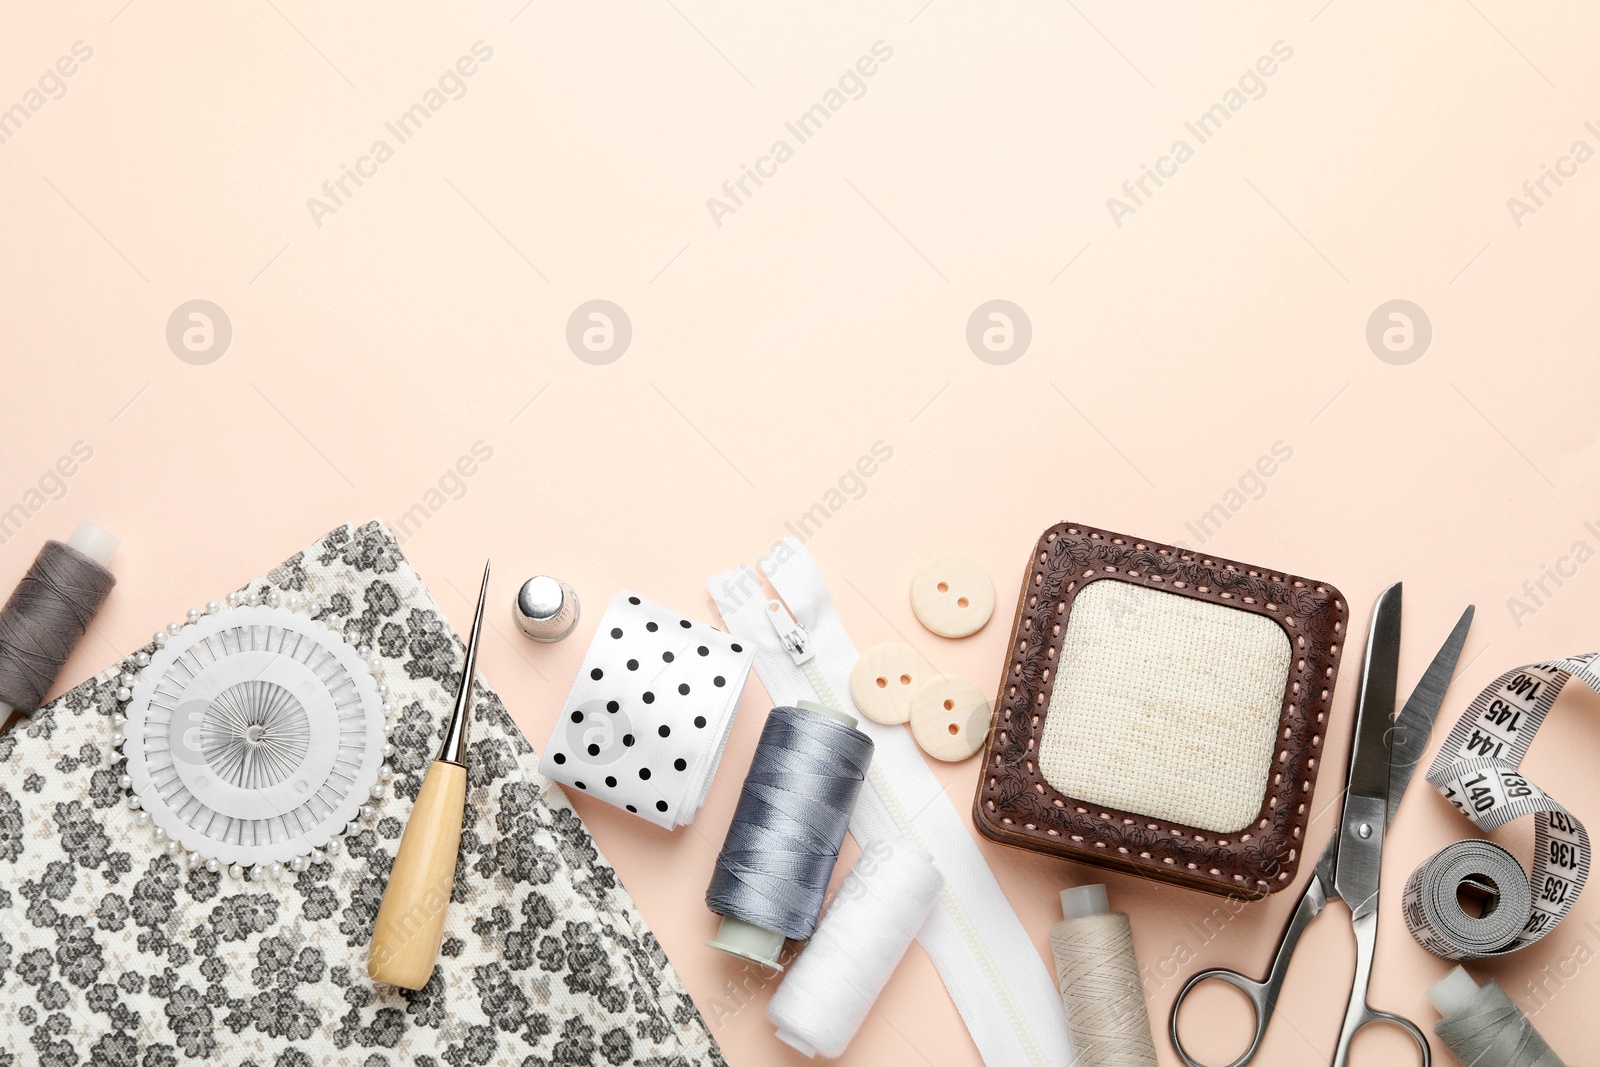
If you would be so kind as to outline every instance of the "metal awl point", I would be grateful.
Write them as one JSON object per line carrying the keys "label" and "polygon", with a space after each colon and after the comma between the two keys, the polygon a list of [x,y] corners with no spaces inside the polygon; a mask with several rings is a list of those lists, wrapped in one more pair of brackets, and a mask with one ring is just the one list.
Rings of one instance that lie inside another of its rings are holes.
{"label": "metal awl point", "polygon": [[437,759],[465,766],[467,753],[468,725],[476,658],[492,562],[487,560],[476,609],[467,644],[460,684]]}

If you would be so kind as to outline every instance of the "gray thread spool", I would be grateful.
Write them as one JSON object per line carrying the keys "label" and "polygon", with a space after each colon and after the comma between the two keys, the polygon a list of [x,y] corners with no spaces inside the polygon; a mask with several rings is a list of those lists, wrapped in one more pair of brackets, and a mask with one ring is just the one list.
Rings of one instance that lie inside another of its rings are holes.
{"label": "gray thread spool", "polygon": [[799,707],[775,707],[768,716],[706,894],[707,908],[724,917],[712,946],[778,971],[784,939],[805,940],[814,931],[854,804],[865,780],[875,746],[848,714],[803,701]]}
{"label": "gray thread spool", "polygon": [[1464,1067],[1564,1067],[1563,1063],[1529,1021],[1510,1000],[1498,983],[1492,980],[1479,987],[1462,966],[1458,967],[1428,991],[1428,997],[1442,1016],[1434,1030]]}
{"label": "gray thread spool", "polygon": [[32,711],[37,709],[116,581],[104,565],[120,542],[93,524],[81,522],[69,542],[47,541],[0,613],[0,721],[17,709]]}

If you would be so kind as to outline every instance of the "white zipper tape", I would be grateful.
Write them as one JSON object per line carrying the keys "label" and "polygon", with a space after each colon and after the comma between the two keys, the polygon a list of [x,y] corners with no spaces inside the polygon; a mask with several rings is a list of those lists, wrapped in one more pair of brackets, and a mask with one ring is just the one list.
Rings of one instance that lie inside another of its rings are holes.
{"label": "white zipper tape", "polygon": [[[922,846],[934,859],[946,883],[917,939],[939,972],[987,1067],[1066,1067],[1074,1058],[1057,986],[1032,941],[1003,894],[966,825],[928,767],[906,730],[862,718],[859,726],[876,744],[873,765],[850,826],[860,845],[906,836]],[[768,577],[794,616],[778,604],[773,612],[754,571],[745,565],[711,578],[707,585],[728,628],[755,651],[755,669],[776,705],[812,697],[849,710],[848,677],[857,657],[818,567],[800,543],[791,537],[778,546]]]}
{"label": "white zipper tape", "polygon": [[[1595,672],[1597,652],[1508,670],[1478,695],[1451,731],[1427,775],[1429,783],[1485,833],[1527,815],[1535,818],[1535,857],[1531,875],[1516,866],[1516,878],[1527,876],[1529,892],[1505,893],[1508,872],[1501,856],[1484,851],[1480,841],[1457,842],[1428,859],[1407,881],[1403,916],[1415,939],[1432,953],[1447,959],[1468,960],[1512,953],[1539,940],[1567,916],[1586,882],[1591,864],[1590,843],[1584,824],[1520,773],[1519,765],[1560,691],[1574,677],[1600,693],[1600,676]],[[1465,914],[1455,902],[1456,887],[1463,882],[1482,884],[1485,878],[1501,888],[1497,905],[1483,918]]]}

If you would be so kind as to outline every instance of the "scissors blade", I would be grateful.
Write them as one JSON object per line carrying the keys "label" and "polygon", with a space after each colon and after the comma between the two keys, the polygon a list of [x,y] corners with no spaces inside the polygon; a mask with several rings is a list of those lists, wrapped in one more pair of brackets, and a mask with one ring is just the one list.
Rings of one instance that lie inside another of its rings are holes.
{"label": "scissors blade", "polygon": [[1335,891],[1351,908],[1355,918],[1374,908],[1381,867],[1382,831],[1386,824],[1390,774],[1389,736],[1395,711],[1401,626],[1401,583],[1395,583],[1378,596],[1369,630],[1356,706],[1356,719],[1344,801],[1333,866]]}
{"label": "scissors blade", "polygon": [[1400,712],[1391,735],[1390,774],[1386,820],[1391,825],[1411,778],[1426,749],[1431,731],[1468,635],[1475,609],[1469,604],[1430,664]]}
{"label": "scissors blade", "polygon": [[1330,836],[1315,868],[1315,876],[1321,880],[1327,891],[1333,891],[1335,876],[1335,866],[1338,854],[1339,831],[1336,827],[1334,832]]}

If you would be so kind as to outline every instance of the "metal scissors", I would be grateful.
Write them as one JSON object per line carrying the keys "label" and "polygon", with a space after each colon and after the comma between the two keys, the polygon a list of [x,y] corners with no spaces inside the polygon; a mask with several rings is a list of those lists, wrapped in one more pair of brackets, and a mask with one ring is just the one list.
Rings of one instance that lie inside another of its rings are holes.
{"label": "metal scissors", "polygon": [[1470,627],[1474,608],[1467,608],[1396,719],[1395,710],[1401,623],[1401,584],[1396,582],[1378,597],[1367,641],[1356,708],[1356,721],[1342,815],[1282,936],[1266,976],[1258,982],[1229,969],[1217,968],[1196,973],[1181,988],[1172,1007],[1169,1028],[1171,1043],[1186,1067],[1204,1067],[1183,1048],[1177,1019],[1184,1000],[1195,987],[1206,981],[1221,981],[1242,990],[1254,1008],[1255,1031],[1248,1049],[1228,1067],[1240,1067],[1253,1061],[1269,1026],[1290,962],[1305,929],[1334,897],[1348,904],[1357,947],[1355,970],[1332,1067],[1347,1067],[1352,1040],[1363,1027],[1376,1021],[1396,1026],[1408,1033],[1419,1047],[1423,1067],[1431,1067],[1430,1047],[1420,1028],[1404,1017],[1372,1008],[1367,1001],[1378,927],[1378,897],[1384,836],[1424,749]]}

